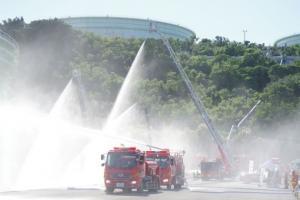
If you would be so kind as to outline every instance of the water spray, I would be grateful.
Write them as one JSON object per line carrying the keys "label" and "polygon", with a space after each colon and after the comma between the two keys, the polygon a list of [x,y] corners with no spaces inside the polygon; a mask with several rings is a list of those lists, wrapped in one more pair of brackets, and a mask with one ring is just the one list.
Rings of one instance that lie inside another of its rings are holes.
{"label": "water spray", "polygon": [[75,84],[77,85],[79,93],[79,101],[82,114],[85,115],[87,110],[87,98],[85,90],[81,80],[81,75],[80,71],[76,69],[77,70],[73,70],[72,76],[72,80],[73,78]]}

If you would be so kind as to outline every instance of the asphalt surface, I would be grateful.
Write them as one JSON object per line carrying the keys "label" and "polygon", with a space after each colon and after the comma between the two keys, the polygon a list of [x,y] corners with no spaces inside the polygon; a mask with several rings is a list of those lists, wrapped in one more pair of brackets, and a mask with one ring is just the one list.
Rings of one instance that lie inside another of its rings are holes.
{"label": "asphalt surface", "polygon": [[176,191],[171,191],[164,189],[156,193],[152,193],[144,192],[140,194],[135,192],[128,193],[124,193],[121,191],[117,191],[113,194],[106,194],[102,189],[87,189],[89,188],[82,189],[78,188],[68,189],[57,189],[35,190],[20,191],[4,192],[0,193],[0,199],[7,200],[31,199],[34,200],[68,200],[72,199],[79,200],[130,200],[134,199],[161,200],[181,200],[185,199],[190,200],[259,200],[295,200],[291,192],[288,190],[277,188],[258,187],[254,184],[243,184],[236,182],[215,182],[213,181],[209,182],[193,181],[183,189]]}

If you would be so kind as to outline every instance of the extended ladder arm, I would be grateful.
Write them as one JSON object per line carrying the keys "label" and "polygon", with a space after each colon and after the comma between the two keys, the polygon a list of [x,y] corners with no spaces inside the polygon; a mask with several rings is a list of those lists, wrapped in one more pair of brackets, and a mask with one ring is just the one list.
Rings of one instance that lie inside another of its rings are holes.
{"label": "extended ladder arm", "polygon": [[167,48],[174,63],[187,88],[197,109],[205,123],[208,128],[209,132],[217,146],[220,153],[226,169],[230,170],[232,166],[231,160],[228,152],[224,145],[223,141],[221,137],[213,125],[209,116],[205,109],[204,105],[201,100],[199,96],[196,94],[190,81],[181,64],[178,59],[169,42],[163,35],[163,34],[158,31],[159,30],[153,29],[153,24],[150,24],[150,31],[152,32],[156,32],[161,38],[164,44]]}
{"label": "extended ladder arm", "polygon": [[243,124],[245,120],[249,118],[251,114],[255,111],[256,107],[261,103],[261,100],[259,100],[250,110],[238,123],[237,125],[233,124],[227,137],[227,143],[231,138],[231,134],[232,136],[233,132],[237,132],[240,126]]}

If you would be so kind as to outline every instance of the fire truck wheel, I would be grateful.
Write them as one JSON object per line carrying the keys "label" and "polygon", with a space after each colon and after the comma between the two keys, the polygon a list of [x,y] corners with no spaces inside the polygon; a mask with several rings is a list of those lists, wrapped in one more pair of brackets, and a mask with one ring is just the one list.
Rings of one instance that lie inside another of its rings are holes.
{"label": "fire truck wheel", "polygon": [[144,192],[143,191],[143,187],[141,186],[137,188],[137,192],[140,193]]}
{"label": "fire truck wheel", "polygon": [[106,193],[110,193],[109,194],[113,193],[114,189],[115,188],[106,188]]}
{"label": "fire truck wheel", "polygon": [[176,187],[176,189],[180,190],[182,186],[183,185],[177,184]]}
{"label": "fire truck wheel", "polygon": [[123,191],[123,192],[127,193],[131,193],[129,192],[133,191],[129,188],[125,188]]}
{"label": "fire truck wheel", "polygon": [[167,187],[168,190],[171,190],[171,184],[168,184]]}
{"label": "fire truck wheel", "polygon": [[157,189],[149,189],[149,192],[154,193],[155,193],[159,190]]}

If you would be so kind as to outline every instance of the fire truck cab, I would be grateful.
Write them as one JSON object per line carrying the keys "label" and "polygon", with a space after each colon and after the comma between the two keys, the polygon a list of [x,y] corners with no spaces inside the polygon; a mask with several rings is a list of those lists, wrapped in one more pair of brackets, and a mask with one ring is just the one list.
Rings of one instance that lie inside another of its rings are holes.
{"label": "fire truck cab", "polygon": [[[135,189],[139,192],[143,191],[145,189],[154,191],[159,189],[159,180],[158,171],[156,163],[145,162],[144,157],[144,153],[134,147],[116,147],[107,153],[106,160],[104,164],[104,181],[107,193],[112,193],[116,189],[121,189],[126,192]],[[104,159],[102,155],[101,157],[102,161]]]}
{"label": "fire truck cab", "polygon": [[180,188],[184,183],[184,168],[182,156],[178,154],[172,155],[171,154],[169,150],[163,150],[159,151],[146,151],[145,153],[145,157],[146,161],[156,161],[158,165],[159,169],[160,185],[168,187],[166,188],[170,190],[173,184],[175,189]]}

